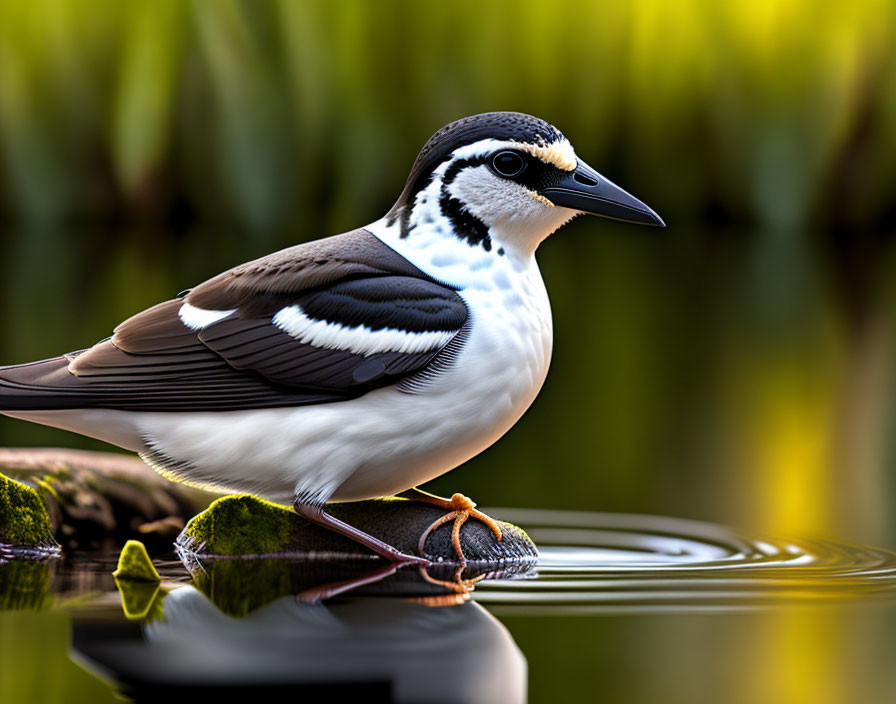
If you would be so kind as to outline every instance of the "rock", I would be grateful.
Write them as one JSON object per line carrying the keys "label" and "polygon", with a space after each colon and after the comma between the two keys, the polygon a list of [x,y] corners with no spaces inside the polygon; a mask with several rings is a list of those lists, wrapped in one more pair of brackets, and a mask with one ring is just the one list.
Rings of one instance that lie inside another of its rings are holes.
{"label": "rock", "polygon": [[[43,542],[29,543],[58,550],[52,534],[67,548],[84,548],[98,545],[110,538],[140,538],[150,549],[169,548],[172,534],[186,524],[175,541],[182,554],[204,557],[299,556],[370,557],[372,553],[352,540],[303,520],[291,508],[246,495],[219,498],[203,512],[190,519],[219,495],[192,489],[166,480],[136,458],[118,454],[51,449],[0,449],[0,471],[18,481],[2,478],[16,491],[31,497],[28,501],[0,497],[0,542],[5,542],[2,530],[6,526],[11,535],[26,528],[27,516],[43,516]],[[328,505],[329,513],[409,554],[417,554],[419,536],[446,511],[431,505],[404,499],[378,500]],[[461,540],[468,562],[492,571],[536,562],[537,549],[521,528],[501,522],[504,538],[499,542],[488,527],[471,517],[462,527]],[[458,563],[451,539],[450,523],[430,533],[425,545],[427,558],[450,565]],[[34,488],[43,493],[44,505]]]}
{"label": "rock", "polygon": [[138,537],[154,547],[167,547],[177,530],[176,526],[183,526],[190,517],[203,508],[217,495],[188,488],[165,479],[135,457],[110,453],[52,449],[0,449],[0,472],[28,485],[45,489],[47,503],[56,537],[66,548],[85,548],[99,545],[108,538]]}
{"label": "rock", "polygon": [[[178,550],[188,555],[242,557],[278,556],[329,556],[343,558],[373,555],[370,551],[348,538],[303,520],[290,508],[247,495],[235,495],[218,499],[189,522],[177,540]],[[330,514],[384,541],[406,553],[417,555],[419,537],[436,520],[445,514],[444,510],[429,504],[403,499],[394,498],[327,505]],[[535,545],[521,528],[499,521],[504,537],[499,541],[489,528],[478,520],[470,519],[461,528],[461,542],[469,564],[481,563],[495,567],[522,562],[534,563],[538,553]],[[451,539],[451,525],[447,524],[432,532],[425,543],[426,556],[435,562],[457,563],[457,559]]]}
{"label": "rock", "polygon": [[[398,596],[427,603],[460,603],[467,599],[478,579],[525,573],[534,569],[537,549],[522,529],[501,521],[503,537],[499,542],[488,526],[471,519],[461,528],[461,541],[469,563],[460,575],[449,524],[431,533],[426,543],[427,556],[434,562],[427,568],[409,564],[398,566],[376,558],[372,552],[345,537],[305,521],[290,508],[245,494],[220,498],[189,522],[177,540],[178,550],[198,589],[224,613],[239,618],[287,594],[302,602],[315,602],[351,592],[352,596]],[[410,554],[416,554],[420,535],[435,521],[446,514],[443,508],[403,499],[382,499],[355,503],[333,504],[327,507],[328,512]]]}
{"label": "rock", "polygon": [[127,580],[154,583],[158,584],[161,580],[143,544],[136,540],[128,540],[120,554],[117,568],[112,575],[118,580]]}
{"label": "rock", "polygon": [[0,474],[0,561],[5,555],[25,554],[38,556],[55,554],[58,550],[58,544],[54,538],[50,516],[43,498],[34,488]]}

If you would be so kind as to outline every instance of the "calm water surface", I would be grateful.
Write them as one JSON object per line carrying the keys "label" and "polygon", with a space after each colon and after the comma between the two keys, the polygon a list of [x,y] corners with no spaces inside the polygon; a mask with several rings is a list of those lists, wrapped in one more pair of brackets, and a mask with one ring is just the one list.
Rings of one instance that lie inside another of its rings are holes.
{"label": "calm water surface", "polygon": [[[0,566],[0,701],[112,701],[117,691],[144,701],[172,701],[172,688],[187,692],[248,688],[261,696],[286,693],[363,695],[366,701],[442,702],[603,701],[650,702],[886,702],[896,690],[896,552],[828,541],[745,535],[713,524],[646,516],[507,509],[494,513],[527,529],[542,551],[535,571],[478,582],[471,602],[437,607],[415,596],[416,567],[386,575],[378,561],[361,562],[344,570],[290,561],[227,561],[187,568],[173,556],[155,560],[164,584],[121,594],[111,576],[118,552],[71,555],[45,562],[12,561]],[[307,597],[311,583],[341,584],[352,579],[364,584],[321,603]]]}

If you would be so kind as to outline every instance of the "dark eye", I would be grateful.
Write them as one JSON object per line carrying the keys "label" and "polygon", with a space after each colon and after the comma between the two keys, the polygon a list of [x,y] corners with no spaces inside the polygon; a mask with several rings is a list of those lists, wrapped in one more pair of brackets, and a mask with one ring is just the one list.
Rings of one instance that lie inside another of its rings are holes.
{"label": "dark eye", "polygon": [[510,151],[501,151],[494,155],[491,162],[492,167],[496,173],[504,177],[510,178],[518,175],[523,172],[526,167],[526,162],[524,158],[516,152]]}

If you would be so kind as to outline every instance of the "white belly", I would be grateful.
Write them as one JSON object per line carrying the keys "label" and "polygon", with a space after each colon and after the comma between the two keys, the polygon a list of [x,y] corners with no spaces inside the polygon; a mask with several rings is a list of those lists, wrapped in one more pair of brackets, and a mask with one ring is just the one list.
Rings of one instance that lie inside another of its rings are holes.
{"label": "white belly", "polygon": [[247,491],[288,503],[298,492],[324,500],[348,501],[390,495],[425,482],[461,464],[492,444],[518,420],[537,395],[547,372],[551,347],[551,326],[546,294],[539,276],[534,296],[515,289],[465,292],[465,298],[474,316],[471,332],[453,366],[412,394],[391,386],[350,401],[315,406],[216,413],[166,413],[138,414],[137,423],[148,445],[184,467],[176,473],[190,481],[217,485],[232,490]]}

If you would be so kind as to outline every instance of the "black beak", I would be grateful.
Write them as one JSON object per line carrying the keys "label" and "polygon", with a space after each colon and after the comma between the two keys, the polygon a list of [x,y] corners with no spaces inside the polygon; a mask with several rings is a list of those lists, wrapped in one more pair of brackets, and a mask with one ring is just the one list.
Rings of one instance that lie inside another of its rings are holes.
{"label": "black beak", "polygon": [[560,183],[540,189],[539,193],[556,205],[587,213],[633,223],[661,227],[665,227],[663,220],[649,207],[599,174],[593,169],[579,159],[577,168],[564,177]]}

